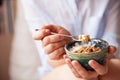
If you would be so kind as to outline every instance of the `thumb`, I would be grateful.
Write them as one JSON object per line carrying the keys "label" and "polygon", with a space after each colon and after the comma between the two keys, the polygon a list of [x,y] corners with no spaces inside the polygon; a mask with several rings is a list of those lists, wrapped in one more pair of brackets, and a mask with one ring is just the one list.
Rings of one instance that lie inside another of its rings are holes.
{"label": "thumb", "polygon": [[108,59],[110,59],[114,57],[114,53],[116,52],[116,47],[111,45],[111,46],[108,47],[108,53],[109,51],[108,55]]}
{"label": "thumb", "polygon": [[41,40],[46,36],[50,34],[51,34],[49,29],[41,29],[37,31],[32,35],[32,38],[35,40]]}

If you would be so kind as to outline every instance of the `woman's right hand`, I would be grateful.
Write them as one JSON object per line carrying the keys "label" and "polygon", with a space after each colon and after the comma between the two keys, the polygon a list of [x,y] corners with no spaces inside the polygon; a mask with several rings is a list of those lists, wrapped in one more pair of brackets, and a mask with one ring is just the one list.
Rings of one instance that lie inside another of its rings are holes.
{"label": "woman's right hand", "polygon": [[43,47],[45,51],[46,54],[47,52],[48,56],[48,61],[51,66],[55,67],[60,65],[64,63],[63,54],[64,56],[65,52],[64,48],[65,44],[71,40],[71,38],[66,37],[55,34],[56,35],[51,35],[51,32],[54,32],[59,34],[63,34],[70,35],[70,34],[67,30],[62,27],[57,25],[53,25],[49,24],[50,25],[46,25],[44,26],[38,31],[37,32],[34,36],[33,34],[33,39],[36,40],[41,40],[43,45]]}

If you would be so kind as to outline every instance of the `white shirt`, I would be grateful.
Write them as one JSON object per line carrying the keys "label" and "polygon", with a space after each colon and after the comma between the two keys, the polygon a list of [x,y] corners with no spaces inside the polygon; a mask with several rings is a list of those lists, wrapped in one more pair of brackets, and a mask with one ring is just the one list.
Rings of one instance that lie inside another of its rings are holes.
{"label": "white shirt", "polygon": [[[92,37],[97,38],[101,38],[107,41],[110,45],[114,45],[118,48],[118,52],[119,52],[120,40],[120,25],[118,21],[120,18],[118,18],[119,13],[120,11],[118,7],[120,5],[120,1],[118,0],[28,0],[21,0],[22,4],[24,8],[25,16],[30,29],[33,34],[36,28],[40,28],[42,25],[49,24],[56,24],[61,26],[68,30],[73,35],[86,34],[90,34],[91,36]],[[38,41],[36,43],[38,50],[39,51],[43,66],[40,70],[41,72],[45,72],[49,71],[47,63],[45,61],[47,57],[44,53],[44,51],[42,47],[41,48],[41,43],[42,42]],[[43,67],[45,69],[42,71]],[[119,53],[115,54],[118,55]]]}

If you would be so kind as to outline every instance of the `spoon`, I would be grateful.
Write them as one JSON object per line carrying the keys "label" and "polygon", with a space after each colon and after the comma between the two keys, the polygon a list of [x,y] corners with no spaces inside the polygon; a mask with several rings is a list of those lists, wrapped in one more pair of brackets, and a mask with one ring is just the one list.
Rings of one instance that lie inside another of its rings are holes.
{"label": "spoon", "polygon": [[[62,36],[69,37],[73,39],[75,41],[79,41],[78,36],[74,36],[63,34],[52,32],[51,33],[52,35],[56,35],[55,34]],[[39,31],[39,29],[35,29],[35,31]]]}
{"label": "spoon", "polygon": [[69,37],[76,41],[79,41],[78,36],[74,36],[63,34],[52,32],[50,33],[54,35],[55,34],[62,36]]}

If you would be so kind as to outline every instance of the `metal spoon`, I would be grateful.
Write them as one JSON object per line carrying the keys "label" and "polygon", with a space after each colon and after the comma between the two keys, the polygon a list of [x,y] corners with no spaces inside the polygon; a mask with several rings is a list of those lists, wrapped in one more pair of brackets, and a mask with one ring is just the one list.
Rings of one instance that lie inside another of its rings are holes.
{"label": "metal spoon", "polygon": [[[79,41],[78,36],[73,36],[64,34],[54,33],[56,32],[51,32],[52,35],[56,35],[55,34],[62,36],[69,37],[76,41]],[[35,29],[35,31],[39,31],[39,29]]]}
{"label": "metal spoon", "polygon": [[62,36],[69,37],[76,41],[79,41],[78,36],[73,36],[64,34],[54,33],[56,32],[52,32],[50,33],[54,35],[55,34]]}

